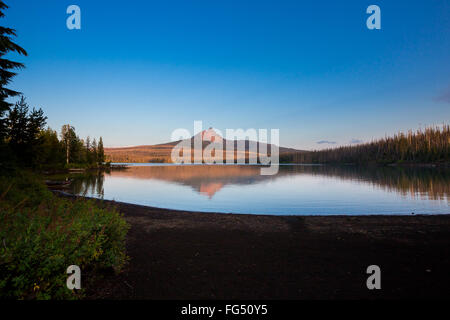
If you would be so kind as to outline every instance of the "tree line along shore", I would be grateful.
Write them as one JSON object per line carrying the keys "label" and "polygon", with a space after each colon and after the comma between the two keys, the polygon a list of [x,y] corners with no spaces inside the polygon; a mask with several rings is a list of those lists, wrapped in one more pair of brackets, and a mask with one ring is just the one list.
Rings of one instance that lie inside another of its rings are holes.
{"label": "tree line along shore", "polygon": [[363,164],[436,164],[446,165],[450,164],[450,125],[444,124],[440,126],[429,127],[415,131],[410,130],[406,133],[401,132],[391,137],[387,137],[370,142],[356,145],[333,148],[317,151],[307,152],[287,153],[280,156],[280,162],[300,163]]}

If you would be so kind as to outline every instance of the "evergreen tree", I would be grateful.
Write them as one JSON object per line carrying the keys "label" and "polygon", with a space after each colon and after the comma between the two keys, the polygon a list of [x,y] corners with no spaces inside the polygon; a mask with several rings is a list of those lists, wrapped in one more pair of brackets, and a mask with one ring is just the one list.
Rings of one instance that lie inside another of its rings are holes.
{"label": "evergreen tree", "polygon": [[19,145],[23,145],[27,138],[27,129],[26,131],[27,123],[28,106],[23,98],[23,96],[20,101],[16,103],[14,107],[9,110],[8,117],[6,118],[7,130],[6,128],[7,136],[7,141],[11,148],[12,148],[15,152]]}
{"label": "evergreen tree", "polygon": [[102,137],[100,137],[97,149],[97,162],[99,163],[103,163],[105,160],[104,149]]}
{"label": "evergreen tree", "polygon": [[[13,70],[21,69],[25,66],[21,63],[12,61],[4,58],[5,55],[10,52],[15,52],[22,55],[27,55],[26,51],[21,47],[13,42],[12,38],[17,36],[15,30],[7,27],[0,26],[0,143],[3,143],[6,132],[6,120],[4,117],[6,112],[10,109],[11,105],[7,100],[10,97],[18,96],[20,93],[10,89],[6,88],[16,74]],[[0,0],[0,19],[5,16],[3,11],[9,7],[4,2]]]}
{"label": "evergreen tree", "polygon": [[9,111],[7,121],[7,141],[10,148],[20,163],[33,166],[37,164],[37,153],[42,141],[40,134],[45,125],[47,117],[44,116],[42,109],[37,110],[33,108],[31,113],[23,95],[18,103]]}
{"label": "evergreen tree", "polygon": [[98,149],[97,143],[95,137],[92,143],[92,155],[93,159],[96,159],[93,161],[97,161],[98,156],[97,147]]}
{"label": "evergreen tree", "polygon": [[91,145],[90,138],[89,135],[86,139],[85,145],[86,149],[86,159],[87,163],[92,163],[93,161],[91,149]]}

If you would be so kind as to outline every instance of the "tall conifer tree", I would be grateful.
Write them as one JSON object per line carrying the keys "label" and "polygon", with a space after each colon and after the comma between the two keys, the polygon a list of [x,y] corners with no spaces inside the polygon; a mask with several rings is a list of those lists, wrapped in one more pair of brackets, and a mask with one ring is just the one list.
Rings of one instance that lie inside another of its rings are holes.
{"label": "tall conifer tree", "polygon": [[[6,87],[11,81],[16,74],[13,70],[23,69],[25,65],[19,62],[15,62],[5,58],[6,53],[14,52],[26,56],[27,52],[20,46],[13,42],[13,38],[16,37],[16,30],[2,26],[0,26],[0,143],[2,143],[6,133],[6,121],[4,117],[6,112],[10,109],[11,104],[6,100],[10,97],[18,96],[20,93]],[[4,12],[8,7],[4,2],[0,0],[0,19],[5,16]]]}

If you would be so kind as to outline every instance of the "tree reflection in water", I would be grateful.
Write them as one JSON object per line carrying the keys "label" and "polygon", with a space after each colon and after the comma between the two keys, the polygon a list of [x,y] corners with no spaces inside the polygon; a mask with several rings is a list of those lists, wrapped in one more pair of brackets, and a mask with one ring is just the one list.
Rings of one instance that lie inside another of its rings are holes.
{"label": "tree reflection in water", "polygon": [[235,165],[216,165],[168,166],[132,166],[125,169],[86,173],[75,178],[71,186],[71,193],[82,195],[93,195],[100,198],[104,197],[104,187],[105,175],[111,175],[115,177],[126,177],[149,180],[153,179],[167,181],[192,187],[196,191],[211,198],[225,186],[230,184],[241,185],[249,185],[288,176],[306,175],[323,176],[344,180],[350,180],[368,184],[385,189],[390,192],[396,192],[404,196],[409,195],[413,197],[426,197],[433,200],[441,200],[450,199],[450,168],[398,167],[385,166],[383,167],[301,165],[286,165],[280,166],[279,174],[272,176],[260,176],[260,167],[248,165],[241,166]]}

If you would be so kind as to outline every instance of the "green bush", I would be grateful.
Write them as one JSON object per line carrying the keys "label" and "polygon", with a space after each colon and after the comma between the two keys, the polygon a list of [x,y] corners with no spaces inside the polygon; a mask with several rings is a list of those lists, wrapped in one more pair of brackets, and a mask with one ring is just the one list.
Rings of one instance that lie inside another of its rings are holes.
{"label": "green bush", "polygon": [[[0,298],[25,299],[74,299],[82,297],[83,289],[77,292],[67,289],[66,284],[67,275],[66,270],[69,265],[78,265],[82,272],[82,286],[83,287],[83,270],[95,271],[106,268],[111,268],[118,272],[124,265],[127,259],[125,252],[125,237],[129,226],[122,217],[114,208],[99,208],[93,200],[81,200],[71,201],[54,196],[46,190],[41,190],[37,185],[44,185],[35,180],[21,190],[20,187],[23,177],[15,179],[2,179],[0,186],[0,249]],[[42,196],[40,204],[36,205],[36,194]],[[9,180],[11,184],[5,188],[5,180]]]}
{"label": "green bush", "polygon": [[23,170],[15,170],[11,176],[0,175],[0,194],[1,198],[0,201],[9,203],[14,206],[20,203],[28,207],[34,207],[39,205],[44,200],[52,198],[52,194],[48,189],[40,176],[31,172]]}

